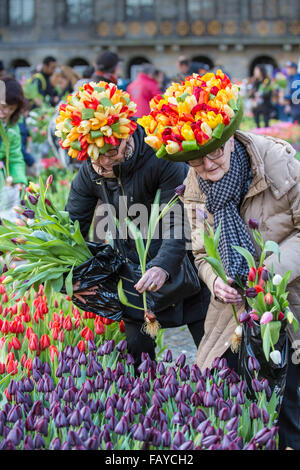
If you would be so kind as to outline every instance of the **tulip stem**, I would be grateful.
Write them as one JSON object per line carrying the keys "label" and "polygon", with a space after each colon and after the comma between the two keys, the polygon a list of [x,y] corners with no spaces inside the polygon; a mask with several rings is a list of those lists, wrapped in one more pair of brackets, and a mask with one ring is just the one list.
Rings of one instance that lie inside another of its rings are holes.
{"label": "tulip stem", "polygon": [[233,312],[234,318],[237,326],[239,326],[239,322],[237,316],[237,314],[235,308],[233,304],[231,304],[231,305]]}

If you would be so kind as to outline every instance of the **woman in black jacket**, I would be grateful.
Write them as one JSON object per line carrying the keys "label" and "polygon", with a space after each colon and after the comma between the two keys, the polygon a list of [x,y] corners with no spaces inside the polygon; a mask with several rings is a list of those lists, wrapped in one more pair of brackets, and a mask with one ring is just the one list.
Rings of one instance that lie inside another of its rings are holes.
{"label": "woman in black jacket", "polygon": [[[174,194],[174,189],[182,184],[188,170],[186,163],[176,163],[158,159],[152,149],[144,142],[145,134],[143,129],[138,125],[134,134],[127,139],[123,139],[120,145],[93,161],[89,158],[82,165],[72,184],[66,208],[73,220],[78,220],[83,236],[87,237],[98,201],[101,201],[96,211],[101,211],[103,202],[110,204],[120,222],[130,213],[134,214],[138,204],[147,209],[147,222],[157,190],[161,190],[160,204],[167,203]],[[173,238],[165,233],[151,242],[149,253],[150,257],[146,272],[136,284],[129,280],[126,294],[132,304],[143,291],[158,291],[166,281],[176,275],[186,253],[183,225],[183,217],[174,216],[168,229],[177,235]],[[203,326],[210,296],[207,287],[203,284],[199,294],[188,297],[189,292],[182,292],[182,300],[176,305],[171,305],[156,316],[162,327],[173,327],[187,324],[197,347],[203,334]],[[144,321],[138,310],[124,306],[124,319],[129,352],[134,356],[136,366],[140,361],[142,352],[148,352],[151,358],[155,359],[155,341],[140,330]],[[134,240],[131,237],[119,237],[115,242],[116,248],[131,261],[139,263]],[[101,240],[107,238],[103,228],[103,220],[97,224],[96,233]],[[85,294],[77,291],[76,295],[82,298]],[[182,235],[178,238],[178,228]]]}

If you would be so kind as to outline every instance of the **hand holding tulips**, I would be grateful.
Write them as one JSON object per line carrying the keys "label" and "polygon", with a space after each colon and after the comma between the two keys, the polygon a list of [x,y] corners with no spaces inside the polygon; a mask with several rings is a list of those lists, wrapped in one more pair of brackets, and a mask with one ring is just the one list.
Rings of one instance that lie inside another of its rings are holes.
{"label": "hand holding tulips", "polygon": [[223,302],[233,304],[239,306],[243,301],[242,297],[237,290],[229,286],[234,283],[233,279],[227,276],[227,280],[228,284],[227,284],[219,277],[217,277],[214,283],[214,293],[217,298]]}

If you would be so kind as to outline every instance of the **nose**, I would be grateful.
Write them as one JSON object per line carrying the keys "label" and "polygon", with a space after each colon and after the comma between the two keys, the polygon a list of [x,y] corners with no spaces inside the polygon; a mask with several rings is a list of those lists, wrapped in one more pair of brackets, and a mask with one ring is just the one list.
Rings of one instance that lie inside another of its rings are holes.
{"label": "nose", "polygon": [[215,162],[214,162],[205,156],[203,159],[204,165],[204,169],[206,170],[210,170],[216,167]]}

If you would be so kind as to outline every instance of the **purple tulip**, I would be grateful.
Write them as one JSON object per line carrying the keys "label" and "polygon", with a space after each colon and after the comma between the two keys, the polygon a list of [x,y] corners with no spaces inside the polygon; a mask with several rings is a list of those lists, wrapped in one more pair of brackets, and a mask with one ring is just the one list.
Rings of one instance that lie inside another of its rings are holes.
{"label": "purple tulip", "polygon": [[258,392],[258,393],[262,391],[263,390],[263,386],[262,385],[258,379],[253,378],[251,381],[252,388],[254,392]]}
{"label": "purple tulip", "polygon": [[254,287],[250,287],[245,290],[245,293],[246,297],[253,298],[255,298],[257,295],[256,289]]}
{"label": "purple tulip", "polygon": [[271,273],[266,269],[264,268],[261,273],[261,278],[264,282],[268,281],[271,277]]}
{"label": "purple tulip", "polygon": [[203,401],[204,406],[206,407],[210,407],[214,406],[214,398],[210,392],[204,392]]}
{"label": "purple tulip", "polygon": [[210,435],[205,437],[202,439],[202,444],[205,448],[209,448],[210,446],[219,442],[220,440],[219,436],[214,435]]}
{"label": "purple tulip", "polygon": [[21,427],[15,425],[9,432],[7,436],[7,441],[9,441],[9,440],[17,447],[23,439],[24,435],[23,430],[19,428]]}
{"label": "purple tulip", "polygon": [[21,409],[20,405],[14,405],[11,409],[7,416],[7,421],[15,423],[18,419],[22,419],[23,417],[22,409]]}
{"label": "purple tulip", "polygon": [[67,442],[70,448],[71,447],[77,445],[81,445],[82,443],[82,442],[76,431],[70,430],[68,432],[67,438]]}
{"label": "purple tulip", "polygon": [[196,210],[196,216],[197,220],[198,220],[203,223],[208,217],[207,213],[203,210],[197,207]]}
{"label": "purple tulip", "polygon": [[221,409],[218,415],[220,420],[223,421],[225,421],[229,419],[230,417],[230,412],[228,408],[229,407],[225,407]]}
{"label": "purple tulip", "polygon": [[66,417],[64,413],[63,412],[59,410],[57,414],[54,419],[55,425],[58,428],[62,428],[66,426],[68,426],[68,422]]}
{"label": "purple tulip", "polygon": [[242,410],[241,406],[237,403],[235,403],[232,407],[230,413],[231,418],[238,416],[241,416],[242,414]]}
{"label": "purple tulip", "polygon": [[190,415],[192,411],[191,410],[191,409],[186,403],[182,402],[178,404],[178,409],[182,416],[185,417]]}
{"label": "purple tulip", "polygon": [[29,193],[27,193],[27,197],[29,201],[32,205],[36,205],[38,201],[38,198],[37,198],[31,194]]}
{"label": "purple tulip", "polygon": [[253,419],[258,419],[260,416],[260,411],[256,403],[254,402],[250,404],[250,407],[249,411],[250,415],[250,419],[255,420]]}
{"label": "purple tulip", "polygon": [[129,423],[128,419],[124,416],[122,416],[120,420],[116,426],[114,430],[114,432],[118,434],[123,435],[127,433],[129,429]]}
{"label": "purple tulip", "polygon": [[175,191],[175,192],[178,196],[182,196],[185,190],[185,186],[186,185],[182,184],[178,186],[177,186],[174,191]]}
{"label": "purple tulip", "polygon": [[260,365],[256,358],[253,356],[249,356],[248,363],[248,368],[250,372],[257,371],[261,370],[260,369]]}
{"label": "purple tulip", "polygon": [[262,409],[261,412],[261,417],[263,421],[264,424],[267,425],[269,423],[270,417],[268,413],[265,409]]}
{"label": "purple tulip", "polygon": [[45,442],[42,436],[38,433],[35,435],[34,442],[34,449],[38,449],[45,448],[46,446]]}
{"label": "purple tulip", "polygon": [[59,438],[57,437],[53,439],[50,444],[50,450],[61,450],[61,442]]}
{"label": "purple tulip", "polygon": [[248,220],[248,224],[251,229],[256,230],[257,230],[259,226],[259,222],[255,218],[251,218]]}
{"label": "purple tulip", "polygon": [[171,443],[171,435],[169,431],[167,429],[166,431],[162,433],[162,440],[163,446],[169,448]]}
{"label": "purple tulip", "polygon": [[27,218],[32,219],[34,219],[35,215],[34,211],[30,209],[27,209],[23,211],[22,215]]}
{"label": "purple tulip", "polygon": [[163,362],[166,362],[171,363],[173,359],[172,356],[172,352],[170,350],[166,350],[164,355]]}
{"label": "purple tulip", "polygon": [[82,415],[80,411],[78,410],[74,410],[68,417],[69,424],[75,427],[79,427],[82,422]]}
{"label": "purple tulip", "polygon": [[48,434],[48,420],[44,417],[40,417],[36,422],[34,426],[34,429],[45,436],[49,435]]}
{"label": "purple tulip", "polygon": [[30,435],[26,435],[23,442],[23,450],[34,450],[34,443],[32,437]]}
{"label": "purple tulip", "polygon": [[251,318],[249,313],[246,311],[245,311],[241,313],[239,317],[239,321],[240,323],[244,323],[248,322]]}
{"label": "purple tulip", "polygon": [[137,428],[134,433],[133,435],[133,439],[141,441],[144,441],[146,437],[146,432],[144,427],[143,424],[138,424]]}

